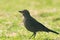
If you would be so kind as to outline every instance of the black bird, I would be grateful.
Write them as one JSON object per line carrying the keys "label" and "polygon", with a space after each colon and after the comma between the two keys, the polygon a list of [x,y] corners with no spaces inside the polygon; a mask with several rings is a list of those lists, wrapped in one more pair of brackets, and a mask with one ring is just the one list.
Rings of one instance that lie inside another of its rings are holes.
{"label": "black bird", "polygon": [[30,37],[34,36],[35,37],[36,36],[36,32],[41,31],[48,32],[52,32],[56,34],[60,34],[54,31],[49,29],[42,24],[40,23],[31,16],[28,10],[21,10],[23,11],[18,11],[23,14],[24,18],[24,24],[27,30],[31,31],[32,33],[33,31],[33,35]]}

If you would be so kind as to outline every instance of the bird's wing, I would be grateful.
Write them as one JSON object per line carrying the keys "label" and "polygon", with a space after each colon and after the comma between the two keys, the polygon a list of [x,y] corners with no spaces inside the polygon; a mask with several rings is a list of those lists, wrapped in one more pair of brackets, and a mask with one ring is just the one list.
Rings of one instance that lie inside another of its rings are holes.
{"label": "bird's wing", "polygon": [[33,18],[31,18],[30,22],[31,20],[31,25],[35,27],[34,28],[37,30],[41,30],[43,31],[50,30],[42,24],[38,22],[38,21]]}

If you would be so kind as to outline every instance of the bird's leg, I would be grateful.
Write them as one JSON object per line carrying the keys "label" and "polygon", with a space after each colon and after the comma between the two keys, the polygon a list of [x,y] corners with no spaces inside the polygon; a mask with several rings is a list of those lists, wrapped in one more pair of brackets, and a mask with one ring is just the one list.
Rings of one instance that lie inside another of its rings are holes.
{"label": "bird's leg", "polygon": [[35,39],[36,33],[35,31],[33,34],[29,39],[30,39],[34,36]]}
{"label": "bird's leg", "polygon": [[36,32],[34,32],[34,39],[36,35]]}

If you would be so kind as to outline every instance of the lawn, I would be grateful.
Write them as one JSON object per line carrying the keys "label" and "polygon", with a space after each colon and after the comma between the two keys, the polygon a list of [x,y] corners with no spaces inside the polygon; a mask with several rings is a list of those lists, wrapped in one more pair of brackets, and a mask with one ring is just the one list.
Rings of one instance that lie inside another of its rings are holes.
{"label": "lawn", "polygon": [[33,33],[27,30],[26,29],[24,26],[23,22],[23,18],[22,14],[21,14],[17,11],[25,9],[29,10],[32,17],[33,17],[38,21],[44,25],[48,28],[60,33],[60,0],[29,0],[31,1],[27,0],[0,0],[0,40],[56,40],[60,40],[60,34],[58,35],[54,33],[48,32],[50,33],[42,32],[37,32],[37,34],[35,38],[36,39],[33,38],[29,39],[29,38]]}

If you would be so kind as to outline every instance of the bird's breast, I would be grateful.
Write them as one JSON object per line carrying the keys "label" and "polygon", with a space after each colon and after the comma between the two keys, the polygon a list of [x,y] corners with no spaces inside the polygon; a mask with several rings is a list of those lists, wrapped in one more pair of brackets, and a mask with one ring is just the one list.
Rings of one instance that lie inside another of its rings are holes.
{"label": "bird's breast", "polygon": [[36,31],[35,30],[34,26],[32,25],[32,21],[30,20],[24,19],[24,24],[27,30],[31,31],[32,32]]}

